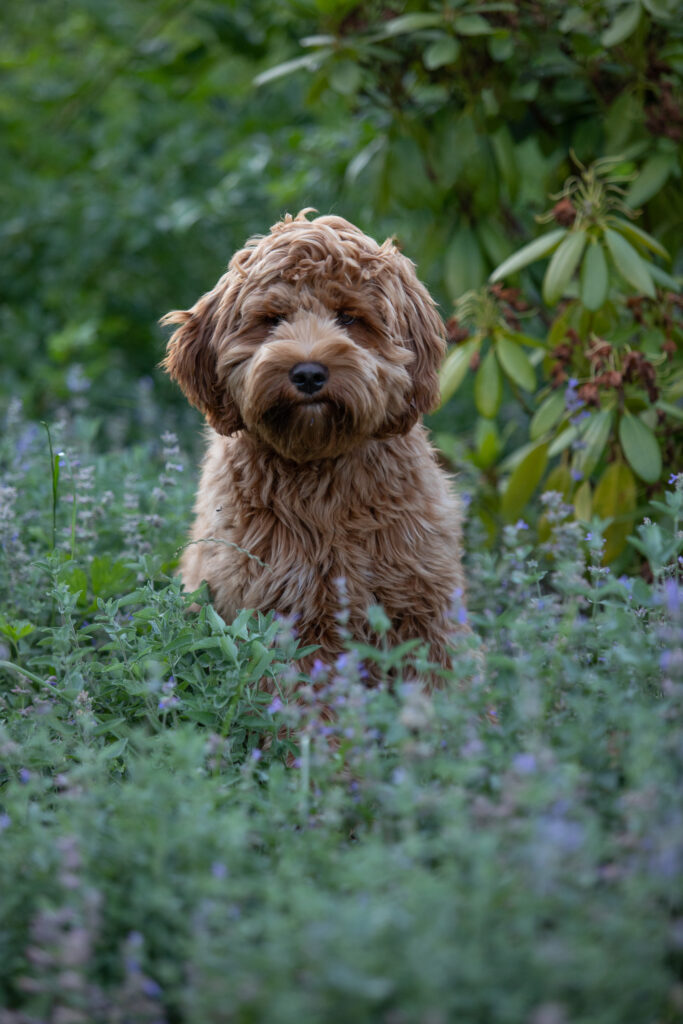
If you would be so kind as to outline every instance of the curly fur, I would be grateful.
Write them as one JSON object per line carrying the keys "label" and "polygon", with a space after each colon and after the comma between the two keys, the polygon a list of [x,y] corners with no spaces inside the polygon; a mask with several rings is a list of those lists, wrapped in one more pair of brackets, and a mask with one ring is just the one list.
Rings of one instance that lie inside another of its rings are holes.
{"label": "curly fur", "polygon": [[[343,649],[338,625],[342,590],[348,603],[348,627],[357,639],[374,642],[365,614],[371,604],[381,603],[392,622],[390,641],[424,638],[434,659],[446,666],[453,625],[448,613],[455,593],[465,591],[460,556],[461,510],[418,419],[438,403],[438,369],[445,347],[442,323],[412,264],[389,239],[380,245],[339,216],[325,216],[309,221],[305,210],[276,224],[268,235],[254,237],[233,257],[225,274],[190,310],[170,312],[161,322],[180,325],[169,341],[164,367],[212,427],[197,496],[193,529],[180,566],[185,588],[195,589],[206,579],[217,611],[228,621],[243,607],[294,614],[302,643],[321,645],[317,656],[330,661]],[[321,366],[328,377],[314,394],[303,393],[292,381],[291,371],[300,364]]]}

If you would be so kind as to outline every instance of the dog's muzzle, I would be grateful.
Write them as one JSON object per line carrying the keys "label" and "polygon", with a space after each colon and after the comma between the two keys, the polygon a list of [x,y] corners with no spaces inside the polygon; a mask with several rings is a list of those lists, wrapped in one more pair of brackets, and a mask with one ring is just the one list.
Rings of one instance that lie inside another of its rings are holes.
{"label": "dog's muzzle", "polygon": [[314,362],[303,362],[297,364],[290,370],[289,375],[290,380],[297,390],[306,395],[313,395],[320,391],[323,387],[329,376],[329,371],[324,365]]}

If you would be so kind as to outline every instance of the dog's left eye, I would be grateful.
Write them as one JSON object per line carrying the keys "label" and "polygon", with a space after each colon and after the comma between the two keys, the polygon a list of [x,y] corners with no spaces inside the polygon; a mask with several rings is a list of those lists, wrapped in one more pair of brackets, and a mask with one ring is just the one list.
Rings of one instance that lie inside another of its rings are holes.
{"label": "dog's left eye", "polygon": [[357,318],[343,311],[337,313],[336,319],[339,323],[344,326],[348,326],[352,325],[356,322]]}
{"label": "dog's left eye", "polygon": [[268,326],[273,327],[278,325],[283,319],[282,315],[272,315],[263,317],[263,322]]}

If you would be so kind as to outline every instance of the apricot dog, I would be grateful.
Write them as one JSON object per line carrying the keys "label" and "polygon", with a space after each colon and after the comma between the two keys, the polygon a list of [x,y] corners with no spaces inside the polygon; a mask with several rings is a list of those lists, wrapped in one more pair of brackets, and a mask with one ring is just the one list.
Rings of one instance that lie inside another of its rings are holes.
{"label": "apricot dog", "polygon": [[414,266],[389,239],[380,245],[338,215],[308,220],[304,211],[277,223],[266,236],[255,236],[233,257],[223,278],[189,310],[169,312],[161,322],[180,325],[170,339],[163,366],[205,416],[211,429],[196,502],[194,527],[180,566],[184,586],[191,591],[207,580],[216,610],[229,622],[242,607],[293,615],[301,642],[320,645],[316,656],[331,663],[344,647],[339,624],[342,600],[346,602],[347,628],[356,639],[375,643],[366,615],[369,606],[381,603],[391,621],[390,642],[397,643],[415,637],[427,642],[432,660],[447,666],[453,630],[452,605],[463,596],[460,506],[436,460],[419,417],[439,402],[437,370],[445,349],[443,326],[428,292],[416,277]]}

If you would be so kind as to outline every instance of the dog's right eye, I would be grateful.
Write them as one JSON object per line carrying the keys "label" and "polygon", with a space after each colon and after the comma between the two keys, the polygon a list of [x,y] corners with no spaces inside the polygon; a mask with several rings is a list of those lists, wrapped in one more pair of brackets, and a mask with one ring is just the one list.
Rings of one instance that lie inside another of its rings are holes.
{"label": "dog's right eye", "polygon": [[283,317],[281,315],[263,316],[263,323],[270,327],[275,327],[282,321]]}

